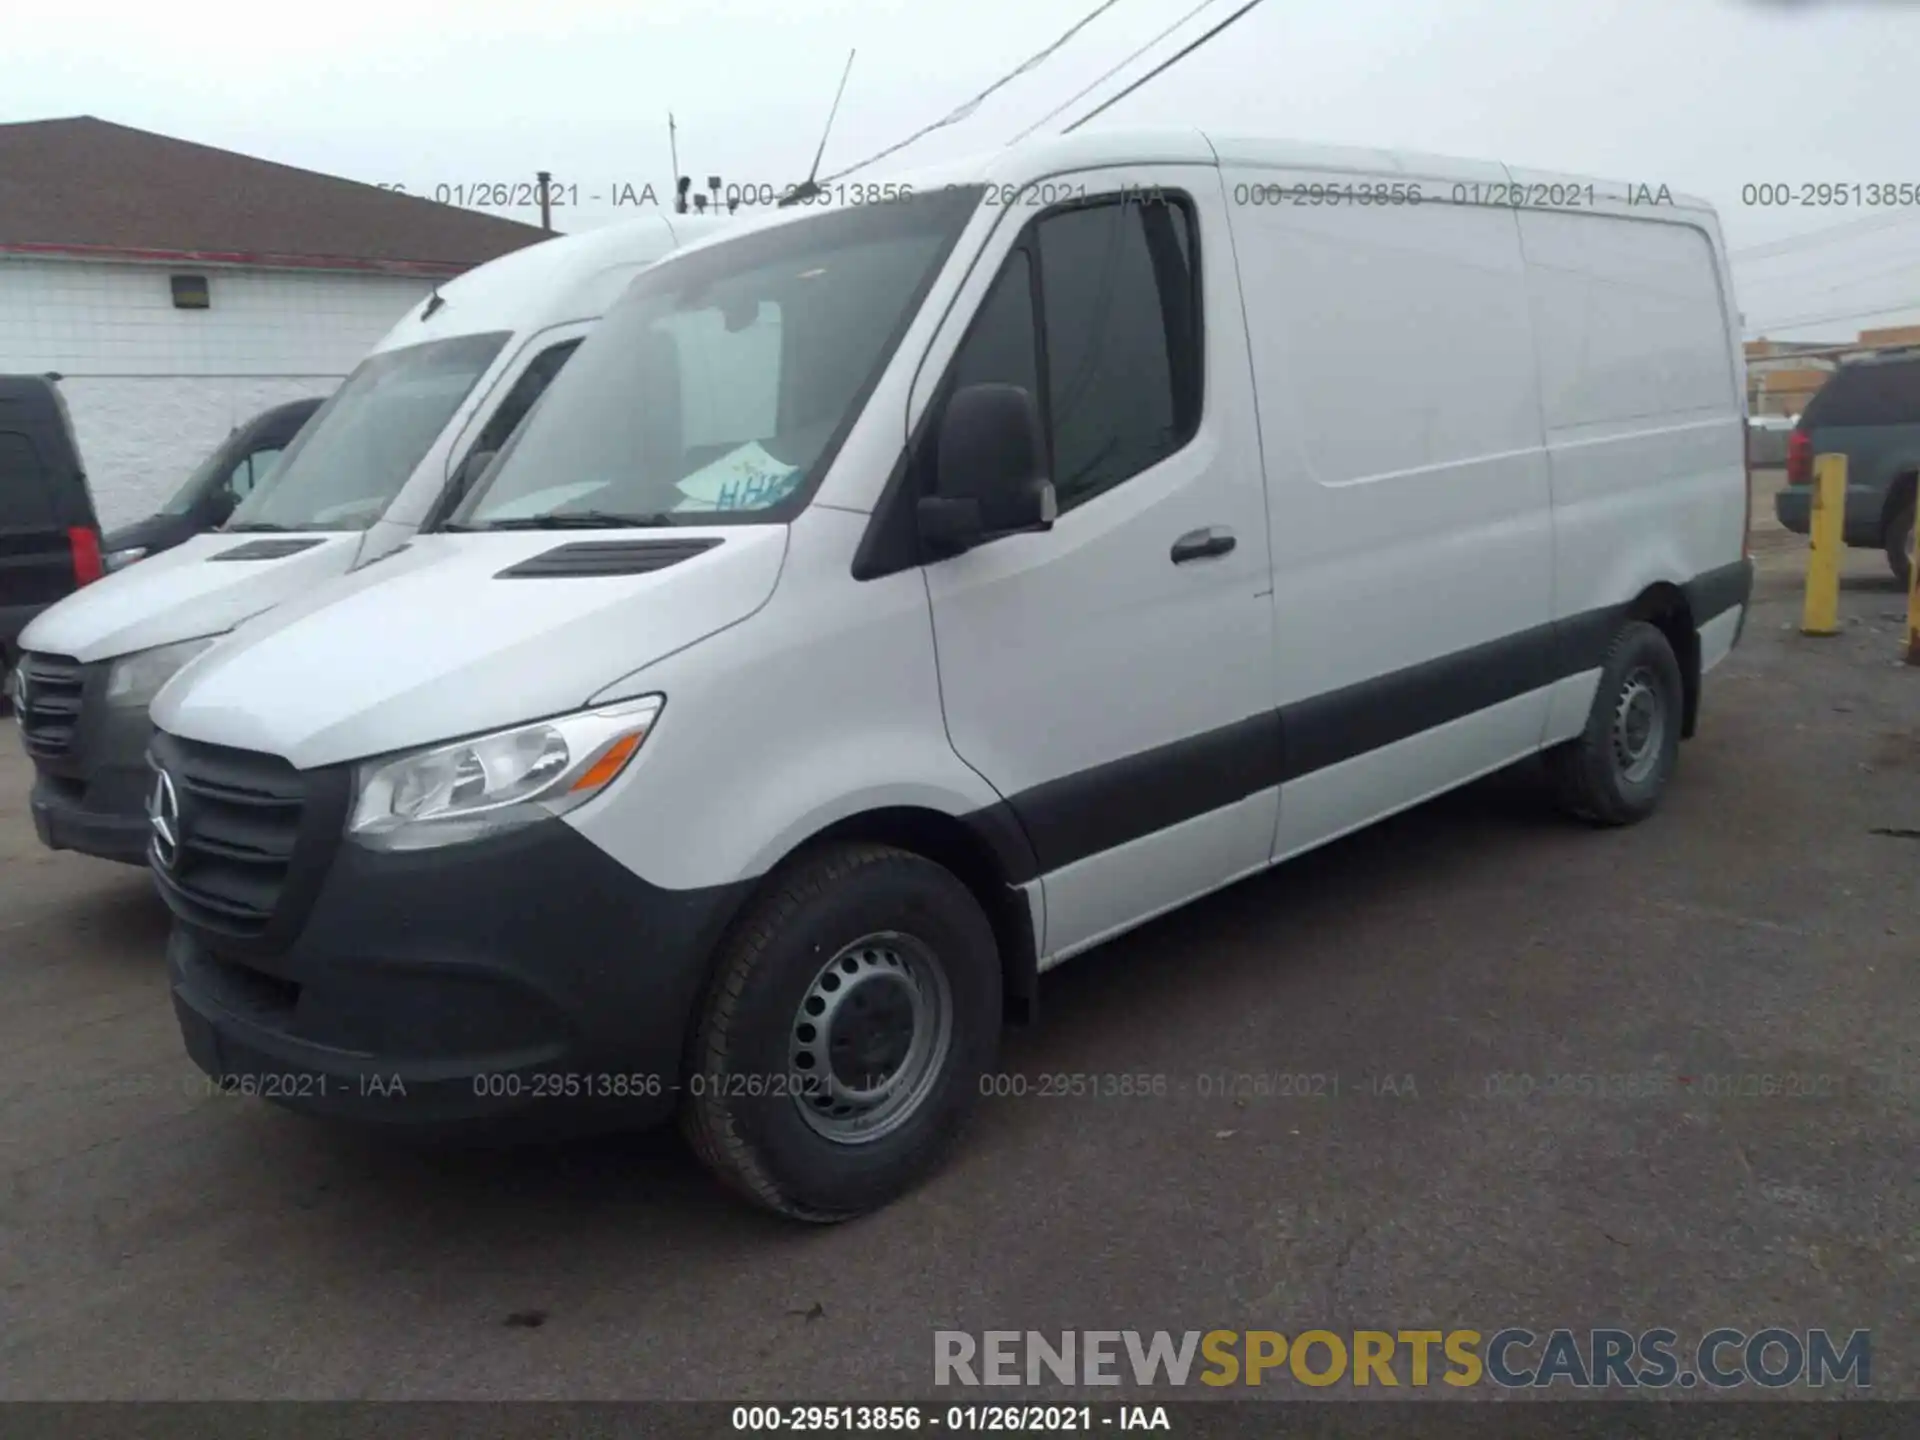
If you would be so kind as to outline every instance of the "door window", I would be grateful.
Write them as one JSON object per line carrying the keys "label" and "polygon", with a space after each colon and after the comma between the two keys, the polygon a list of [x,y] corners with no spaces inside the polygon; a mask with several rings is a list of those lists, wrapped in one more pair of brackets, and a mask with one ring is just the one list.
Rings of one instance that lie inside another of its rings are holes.
{"label": "door window", "polygon": [[[1157,195],[1150,199],[1128,196],[1041,216],[1009,256],[948,372],[948,387],[993,382],[1021,385],[1035,393],[1047,433],[1058,509],[1063,513],[1121,483],[1184,447],[1197,428],[1202,390],[1196,255],[1190,209],[1178,198]],[[1042,321],[1035,325],[1036,289]]]}

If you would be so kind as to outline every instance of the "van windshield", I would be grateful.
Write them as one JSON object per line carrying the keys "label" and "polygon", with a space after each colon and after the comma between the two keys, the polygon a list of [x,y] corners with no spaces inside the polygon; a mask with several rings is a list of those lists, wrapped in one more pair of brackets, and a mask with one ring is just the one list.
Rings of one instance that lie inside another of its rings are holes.
{"label": "van windshield", "polygon": [[300,432],[268,479],[242,501],[224,528],[230,530],[361,530],[370,527],[388,507],[440,433],[510,337],[505,331],[435,341],[377,354],[362,362]]}
{"label": "van windshield", "polygon": [[659,264],[642,274],[582,346],[474,493],[455,511],[449,529],[734,523],[791,519],[851,425],[979,199],[978,189],[958,187],[902,200],[824,213],[746,234]]}

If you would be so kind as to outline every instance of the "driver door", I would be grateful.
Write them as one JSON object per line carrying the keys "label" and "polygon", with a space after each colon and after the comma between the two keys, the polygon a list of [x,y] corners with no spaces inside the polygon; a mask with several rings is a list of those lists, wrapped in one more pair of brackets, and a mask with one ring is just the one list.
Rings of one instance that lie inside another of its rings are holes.
{"label": "driver door", "polygon": [[946,722],[954,749],[996,788],[1026,831],[1039,861],[1045,913],[1042,961],[1048,964],[1268,863],[1278,804],[1280,747],[1273,707],[1273,624],[1267,514],[1247,355],[1220,178],[1209,167],[1159,166],[1070,177],[1050,188],[1074,197],[1048,209],[1011,207],[968,287],[979,303],[956,305],[951,363],[924,369],[915,414],[959,383],[1002,382],[1027,386],[1038,398],[1059,514],[1050,531],[1004,537],[925,568]]}

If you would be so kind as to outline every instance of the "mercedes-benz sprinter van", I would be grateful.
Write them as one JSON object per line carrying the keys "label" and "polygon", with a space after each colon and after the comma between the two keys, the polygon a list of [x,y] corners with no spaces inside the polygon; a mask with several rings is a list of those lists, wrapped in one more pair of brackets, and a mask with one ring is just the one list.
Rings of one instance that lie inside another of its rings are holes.
{"label": "mercedes-benz sprinter van", "polygon": [[718,219],[652,215],[617,226],[545,241],[488,263],[440,287],[399,322],[292,439],[272,474],[240,501],[222,526],[110,576],[42,614],[22,635],[18,678],[28,702],[15,708],[37,774],[30,807],[42,842],[138,865],[146,848],[148,705],[173,670],[241,623],[322,581],[392,553],[500,447],[589,329],[636,273],[683,241],[726,224]]}
{"label": "mercedes-benz sprinter van", "polygon": [[760,1205],[820,1222],[874,1208],[925,1174],[987,1083],[1004,1017],[1030,1011],[1039,973],[1171,908],[1539,751],[1572,812],[1604,826],[1639,821],[1662,799],[1709,674],[1737,641],[1749,592],[1742,355],[1720,229],[1704,202],[1638,204],[1620,187],[1429,158],[1173,134],[1080,134],[879,190],[874,204],[786,212],[683,250],[640,276],[449,521],[399,555],[283,607],[178,673],[155,701],[150,863],[172,912],[170,983],[190,1055],[234,1090],[376,1124],[551,1118],[606,1105],[633,1122],[678,1115],[709,1166]]}

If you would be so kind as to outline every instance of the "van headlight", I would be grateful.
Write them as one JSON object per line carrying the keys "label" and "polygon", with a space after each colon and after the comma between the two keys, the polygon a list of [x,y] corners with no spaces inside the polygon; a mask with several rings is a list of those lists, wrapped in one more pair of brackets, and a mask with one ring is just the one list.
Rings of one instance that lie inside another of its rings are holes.
{"label": "van headlight", "polygon": [[347,833],[360,844],[378,850],[416,850],[477,839],[569,811],[600,794],[624,770],[647,737],[664,705],[661,695],[362,763],[355,772],[356,800]]}
{"label": "van headlight", "polygon": [[104,569],[110,573],[124,568],[146,557],[149,552],[148,547],[139,546],[123,548],[106,553],[103,561]]}
{"label": "van headlight", "polygon": [[141,708],[148,706],[167,681],[190,661],[221,637],[212,635],[156,647],[125,656],[112,663],[105,692],[108,704],[118,707]]}

